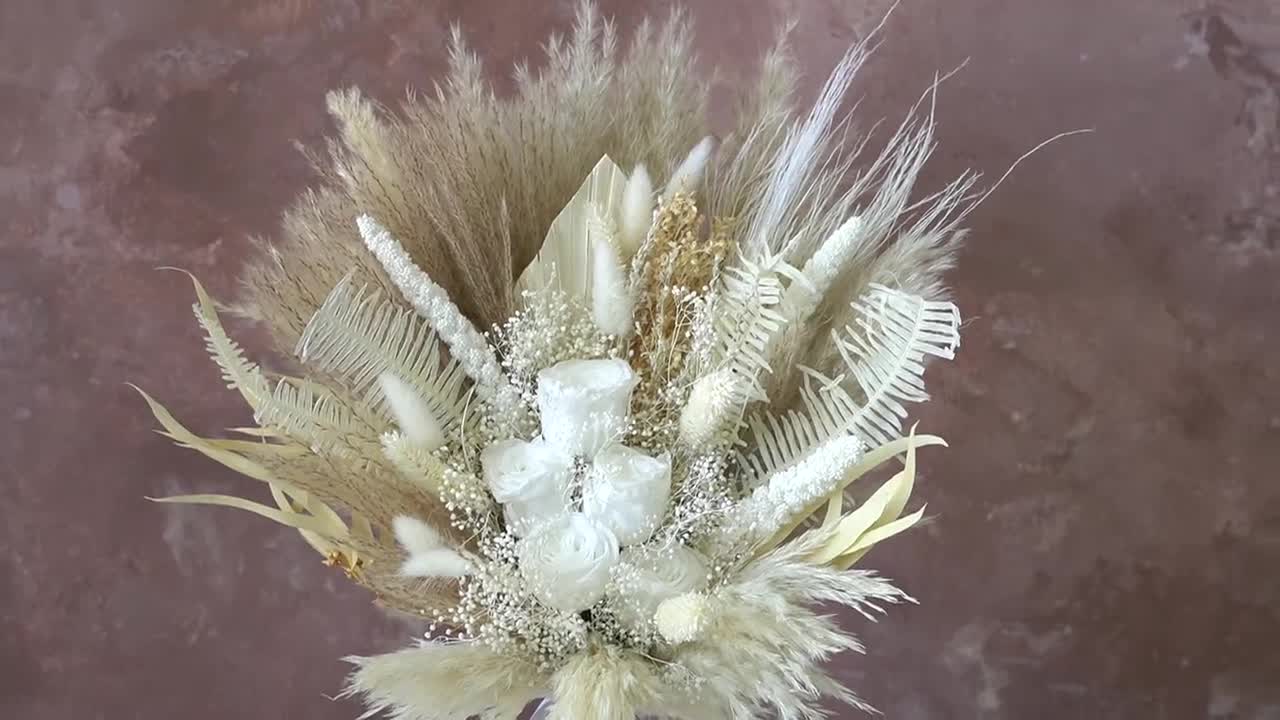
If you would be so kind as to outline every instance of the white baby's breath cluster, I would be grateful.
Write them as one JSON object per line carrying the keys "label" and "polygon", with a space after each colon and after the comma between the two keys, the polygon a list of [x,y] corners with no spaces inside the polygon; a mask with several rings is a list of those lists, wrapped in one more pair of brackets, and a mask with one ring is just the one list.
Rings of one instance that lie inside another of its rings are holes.
{"label": "white baby's breath cluster", "polygon": [[[846,178],[856,159],[842,154],[838,108],[865,53],[861,45],[842,59],[809,112],[791,112],[786,49],[770,54],[748,129],[720,145],[699,133],[652,130],[662,123],[681,123],[706,97],[666,98],[661,121],[628,125],[628,112],[649,112],[644,93],[677,87],[691,63],[680,23],[637,40],[640,73],[614,71],[611,30],[585,5],[573,40],[554,51],[550,80],[520,76],[522,99],[512,108],[490,100],[444,122],[451,106],[485,97],[468,52],[455,50],[456,75],[437,105],[408,113],[422,128],[382,118],[355,94],[331,98],[345,136],[332,147],[346,215],[327,205],[305,237],[329,237],[335,218],[344,218],[360,239],[340,253],[274,257],[275,269],[259,278],[261,315],[288,331],[304,377],[266,374],[226,335],[212,300],[196,282],[196,314],[228,385],[239,390],[255,414],[249,440],[201,439],[147,398],[169,437],[270,486],[274,507],[235,497],[199,494],[170,500],[245,508],[298,529],[308,543],[386,606],[426,619],[428,631],[417,647],[356,661],[351,690],[403,720],[514,718],[531,698],[550,697],[553,720],[593,717],[628,720],[640,712],[675,717],[820,717],[823,695],[865,706],[822,669],[832,652],[861,648],[821,607],[837,603],[865,613],[907,597],[872,573],[850,569],[872,546],[919,521],[920,511],[904,515],[914,483],[916,449],[942,441],[903,430],[908,406],[926,399],[922,375],[930,358],[951,358],[958,343],[959,311],[940,296],[939,278],[970,201],[968,176],[921,204],[911,202],[912,185],[932,147],[932,121],[905,123],[866,169]],[[903,468],[861,503],[847,503],[845,488],[878,465],[899,460]],[[428,179],[421,171],[483,147],[454,177]],[[571,105],[593,88],[613,88],[562,117],[552,95]],[[561,141],[591,122],[604,123],[589,143]],[[526,131],[544,143],[522,155]]]}

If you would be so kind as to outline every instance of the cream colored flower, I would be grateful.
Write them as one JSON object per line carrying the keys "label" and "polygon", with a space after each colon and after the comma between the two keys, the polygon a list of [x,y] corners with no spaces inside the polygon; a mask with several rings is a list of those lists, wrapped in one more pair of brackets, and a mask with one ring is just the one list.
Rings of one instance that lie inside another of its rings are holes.
{"label": "cream colored flower", "polygon": [[526,535],[539,525],[562,515],[568,510],[568,487],[573,459],[539,438],[531,442],[511,440],[494,443],[481,452],[481,460],[484,477],[495,499],[503,504],[509,526],[518,535]]}
{"label": "cream colored flower", "polygon": [[669,548],[634,548],[622,553],[622,567],[619,574],[622,581],[621,589],[622,595],[616,604],[620,618],[629,625],[635,627],[647,624],[652,619],[659,605],[664,601],[686,593],[704,590],[707,586],[709,577],[706,559],[698,552],[686,546],[676,545]]}
{"label": "cream colored flower", "polygon": [[617,538],[603,525],[580,513],[570,513],[536,530],[519,545],[519,566],[534,595],[544,604],[565,612],[579,612],[592,606],[603,597],[613,569],[620,557]]}
{"label": "cream colored flower", "polygon": [[660,636],[670,644],[680,644],[693,641],[699,638],[705,630],[711,619],[710,602],[706,596],[700,593],[689,592],[663,601],[658,607],[654,615],[654,621]]}
{"label": "cream colored flower", "polygon": [[607,446],[596,455],[584,486],[582,512],[603,524],[613,532],[624,547],[646,542],[656,529],[665,513],[670,494],[671,478],[671,463],[668,454],[655,458],[625,446],[615,444]]}
{"label": "cream colored flower", "polygon": [[623,430],[627,419],[632,392],[639,380],[628,363],[619,359],[566,360],[538,373],[537,403],[541,414],[542,434],[546,441],[569,454],[591,458],[606,445],[614,441]]}

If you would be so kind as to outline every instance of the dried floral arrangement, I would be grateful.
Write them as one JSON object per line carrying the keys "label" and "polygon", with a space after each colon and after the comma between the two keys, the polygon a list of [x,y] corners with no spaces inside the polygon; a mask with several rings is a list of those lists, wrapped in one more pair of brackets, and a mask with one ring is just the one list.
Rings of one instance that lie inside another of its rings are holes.
{"label": "dried floral arrangement", "polygon": [[[706,136],[707,85],[697,76],[686,17],[639,27],[623,51],[612,27],[584,3],[570,37],[550,41],[543,71],[517,67],[515,95],[499,99],[483,81],[480,63],[455,36],[448,79],[433,95],[413,96],[394,114],[349,91],[329,97],[341,133],[313,160],[325,178],[284,216],[283,238],[249,269],[241,312],[259,321],[297,362],[293,375],[269,371],[248,360],[220,323],[219,307],[196,282],[195,315],[228,385],[242,393],[257,423],[230,439],[195,436],[150,397],[146,398],[168,437],[266,485],[274,505],[217,494],[164,499],[241,508],[297,529],[310,545],[388,608],[424,618],[431,628],[414,646],[385,655],[355,658],[348,692],[401,720],[511,718],[540,698],[542,716],[563,719],[655,716],[689,718],[821,717],[824,696],[868,708],[823,669],[832,654],[862,647],[821,605],[838,603],[868,616],[909,597],[872,571],[852,568],[873,545],[916,524],[923,510],[907,513],[917,449],[943,440],[903,430],[908,404],[926,400],[922,376],[928,359],[954,356],[960,318],[940,284],[975,198],[971,174],[918,201],[910,195],[933,145],[931,113],[914,112],[871,158],[839,111],[868,49],[863,43],[844,56],[807,112],[794,109],[796,72],[784,41],[767,54],[739,106],[736,128],[718,143]],[[859,478],[889,462],[901,466],[878,490],[846,493]]]}

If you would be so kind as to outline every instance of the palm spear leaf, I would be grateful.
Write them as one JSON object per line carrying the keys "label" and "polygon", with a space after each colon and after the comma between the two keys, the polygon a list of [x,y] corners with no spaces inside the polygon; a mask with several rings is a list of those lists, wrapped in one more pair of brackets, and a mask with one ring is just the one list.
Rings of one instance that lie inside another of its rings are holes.
{"label": "palm spear leaf", "polygon": [[516,292],[554,287],[589,306],[592,293],[592,260],[594,256],[594,244],[601,239],[597,227],[601,219],[612,224],[621,207],[627,176],[608,156],[603,156],[552,223],[540,252],[523,272],[516,285]]}

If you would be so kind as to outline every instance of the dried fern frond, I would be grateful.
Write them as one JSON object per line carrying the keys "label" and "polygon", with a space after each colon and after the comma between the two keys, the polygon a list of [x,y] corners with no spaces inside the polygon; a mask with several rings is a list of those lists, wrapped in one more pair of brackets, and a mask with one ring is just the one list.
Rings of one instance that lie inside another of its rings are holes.
{"label": "dried fern frond", "polygon": [[[368,392],[382,373],[389,372],[412,387],[450,431],[458,430],[465,419],[465,375],[456,361],[442,354],[436,334],[416,314],[380,297],[376,292],[369,293],[367,287],[358,288],[348,279],[336,286],[305,328],[294,353],[305,363],[322,371],[337,373],[347,380],[352,391],[357,393]],[[384,401],[379,393],[376,409],[382,410]]]}
{"label": "dried fern frond", "polygon": [[366,457],[368,449],[376,446],[377,439],[385,428],[372,425],[367,417],[360,417],[352,408],[352,401],[341,397],[331,389],[306,379],[282,378],[275,385],[270,396],[256,411],[255,420],[309,446],[314,452],[354,458]]}
{"label": "dried fern frond", "polygon": [[[874,283],[868,294],[854,304],[858,328],[849,325],[831,338],[861,392],[861,405],[856,412],[841,416],[841,422],[871,445],[884,443],[900,434],[907,411],[902,402],[920,403],[928,399],[923,380],[925,356],[952,359],[959,344],[959,311],[953,303],[930,301]],[[849,395],[832,391],[833,404],[844,406]]]}
{"label": "dried fern frond", "polygon": [[[928,300],[877,284],[854,305],[859,319],[839,333],[832,331],[832,340],[842,360],[835,369],[837,380],[811,369],[805,370],[812,380],[800,392],[803,409],[792,409],[782,413],[761,411],[748,418],[753,451],[745,461],[760,479],[797,461],[830,438],[854,433],[871,448],[886,443],[901,433],[901,423],[908,413],[903,403],[927,400],[923,382],[925,356],[952,359],[959,342],[959,312],[953,304]],[[849,375],[856,384],[856,397],[841,382]]]}
{"label": "dried fern frond", "polygon": [[716,370],[726,369],[744,380],[753,391],[753,400],[765,397],[758,377],[771,371],[768,355],[769,341],[779,332],[786,320],[778,311],[785,291],[781,279],[781,262],[776,260],[758,263],[742,258],[738,265],[726,268],[721,277],[722,286],[714,300],[713,309],[716,337],[716,344],[713,351],[713,363]]}
{"label": "dried fern frond", "polygon": [[194,275],[186,273],[193,284],[197,299],[192,309],[198,323],[205,334],[206,348],[220,369],[228,388],[238,390],[250,407],[256,411],[266,400],[270,393],[270,386],[257,365],[246,358],[242,349],[226,332],[221,324],[214,302]]}

